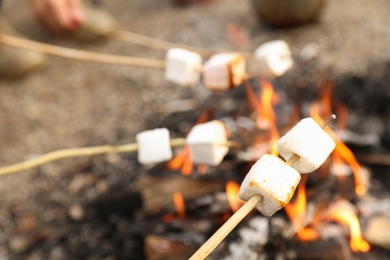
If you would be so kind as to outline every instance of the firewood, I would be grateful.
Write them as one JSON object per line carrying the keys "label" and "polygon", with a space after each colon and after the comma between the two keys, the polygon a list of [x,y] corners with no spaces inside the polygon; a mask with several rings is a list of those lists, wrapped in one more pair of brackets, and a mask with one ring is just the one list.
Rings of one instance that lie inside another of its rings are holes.
{"label": "firewood", "polygon": [[175,241],[165,237],[153,235],[148,235],[145,240],[145,244],[144,249],[145,255],[148,260],[161,260],[166,259],[175,260],[188,259],[191,255],[196,249],[195,247],[192,247],[180,241]]}
{"label": "firewood", "polygon": [[142,195],[143,207],[143,211],[148,215],[156,214],[172,203],[172,197],[174,192],[180,192],[185,200],[189,200],[197,198],[223,189],[223,182],[217,181],[194,179],[182,176],[175,176],[171,177],[163,177],[159,178],[147,177],[143,177],[139,179],[137,185]]}

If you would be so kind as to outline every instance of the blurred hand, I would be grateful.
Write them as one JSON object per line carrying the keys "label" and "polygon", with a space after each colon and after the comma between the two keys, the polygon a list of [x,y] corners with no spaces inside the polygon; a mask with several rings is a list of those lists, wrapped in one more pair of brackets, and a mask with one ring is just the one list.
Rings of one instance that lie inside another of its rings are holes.
{"label": "blurred hand", "polygon": [[47,29],[52,32],[57,33],[62,33],[74,30],[78,28],[83,24],[85,20],[85,16],[82,4],[82,0],[30,0],[31,5],[34,13],[39,22]]}

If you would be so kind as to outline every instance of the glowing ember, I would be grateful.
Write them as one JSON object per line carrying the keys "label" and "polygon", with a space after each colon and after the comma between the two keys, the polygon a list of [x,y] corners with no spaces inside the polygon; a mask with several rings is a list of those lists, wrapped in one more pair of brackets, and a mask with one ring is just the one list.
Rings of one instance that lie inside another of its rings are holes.
{"label": "glowing ember", "polygon": [[370,248],[369,243],[362,238],[361,230],[359,221],[353,209],[353,206],[349,202],[344,200],[340,200],[336,205],[330,208],[328,216],[336,221],[340,222],[344,224],[349,225],[351,238],[350,239],[350,243],[351,249],[355,252],[368,252]]}
{"label": "glowing ember", "polygon": [[173,199],[177,214],[179,218],[184,219],[186,215],[186,212],[184,200],[182,194],[179,192],[175,192],[173,195]]}
{"label": "glowing ember", "polygon": [[244,202],[238,196],[240,188],[239,184],[233,181],[228,181],[226,185],[226,192],[231,208],[233,212],[235,212],[242,206]]}
{"label": "glowing ember", "polygon": [[294,202],[290,201],[285,207],[285,211],[291,220],[296,231],[297,237],[302,241],[310,241],[315,240],[319,238],[319,233],[314,229],[309,227],[305,227],[306,225],[306,193],[305,186],[307,175],[303,175],[300,183],[298,186],[298,190],[296,194],[296,198]]}

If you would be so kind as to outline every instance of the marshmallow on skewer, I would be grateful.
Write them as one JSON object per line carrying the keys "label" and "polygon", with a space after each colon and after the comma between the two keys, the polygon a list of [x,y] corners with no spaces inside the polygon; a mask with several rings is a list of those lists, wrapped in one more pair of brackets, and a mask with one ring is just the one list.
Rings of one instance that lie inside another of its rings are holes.
{"label": "marshmallow on skewer", "polygon": [[203,77],[205,86],[209,89],[215,91],[223,91],[232,88],[236,87],[242,83],[245,79],[247,74],[246,71],[246,65],[244,57],[238,53],[221,53],[213,55],[204,65],[203,68]]}
{"label": "marshmallow on skewer", "polygon": [[311,118],[304,118],[289,131],[285,135],[281,137],[277,144],[277,149],[282,157],[287,161],[293,154],[297,154],[299,158],[292,166],[301,173],[308,173],[314,171],[322,164],[323,164],[335,147],[335,143],[323,129]]}
{"label": "marshmallow on skewer", "polygon": [[214,120],[209,122],[197,125],[192,128],[186,139],[188,145],[190,149],[191,161],[195,163],[215,166],[220,164],[224,157],[227,153],[229,149],[225,144],[227,140],[225,126],[218,120]]}
{"label": "marshmallow on skewer", "polygon": [[281,40],[274,40],[261,45],[255,50],[254,55],[255,56],[254,67],[251,71],[257,75],[270,79],[281,76],[292,67],[293,63],[291,56],[291,52],[288,45],[285,41]]}
{"label": "marshmallow on skewer", "polygon": [[255,207],[264,215],[269,217],[288,203],[292,197],[301,177],[300,173],[290,166],[289,166],[282,160],[276,156],[268,154],[265,154],[254,164],[246,176],[240,187],[239,197],[244,201],[248,201],[253,195],[259,195],[263,198]]}
{"label": "marshmallow on skewer", "polygon": [[200,79],[202,64],[202,60],[201,56],[197,53],[189,51],[184,49],[176,48],[172,48],[167,52],[166,57],[166,64],[165,75],[166,79],[177,84],[184,86],[188,86],[196,84]]}
{"label": "marshmallow on skewer", "polygon": [[159,129],[148,130],[137,134],[136,139],[138,146],[138,161],[142,164],[153,164],[169,160],[173,157],[172,150],[170,144],[170,135],[168,129],[164,128],[157,128]]}

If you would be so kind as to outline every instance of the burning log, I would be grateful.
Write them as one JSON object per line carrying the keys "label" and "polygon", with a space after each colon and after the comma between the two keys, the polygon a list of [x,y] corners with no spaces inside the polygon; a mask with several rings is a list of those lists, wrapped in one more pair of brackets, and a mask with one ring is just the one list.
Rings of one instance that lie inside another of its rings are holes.
{"label": "burning log", "polygon": [[349,248],[348,250],[347,245],[338,239],[334,239],[321,240],[317,240],[309,242],[302,242],[294,240],[293,242],[289,243],[286,255],[290,255],[292,259],[316,259],[320,260],[331,259],[349,259],[350,257]]}
{"label": "burning log", "polygon": [[131,215],[140,210],[146,215],[154,215],[162,212],[173,204],[173,197],[175,193],[180,193],[183,200],[192,200],[224,189],[223,185],[220,181],[204,180],[187,178],[180,176],[162,177],[163,178],[146,177],[140,178],[137,184],[138,189],[134,191],[121,191],[105,194],[90,204],[96,209],[98,215],[104,218],[114,213],[125,215]]}
{"label": "burning log", "polygon": [[223,183],[216,181],[193,179],[179,176],[168,178],[150,178],[148,177],[140,178],[137,185],[141,192],[143,200],[143,211],[148,215],[157,213],[167,207],[171,203],[174,192],[180,192],[185,200],[189,200],[197,198],[217,191],[223,189]]}
{"label": "burning log", "polygon": [[172,239],[165,237],[154,235],[148,235],[145,240],[144,252],[145,252],[146,259],[151,260],[157,260],[168,259],[177,260],[186,259],[190,257],[196,249],[195,247],[187,245],[184,241],[176,241]]}

